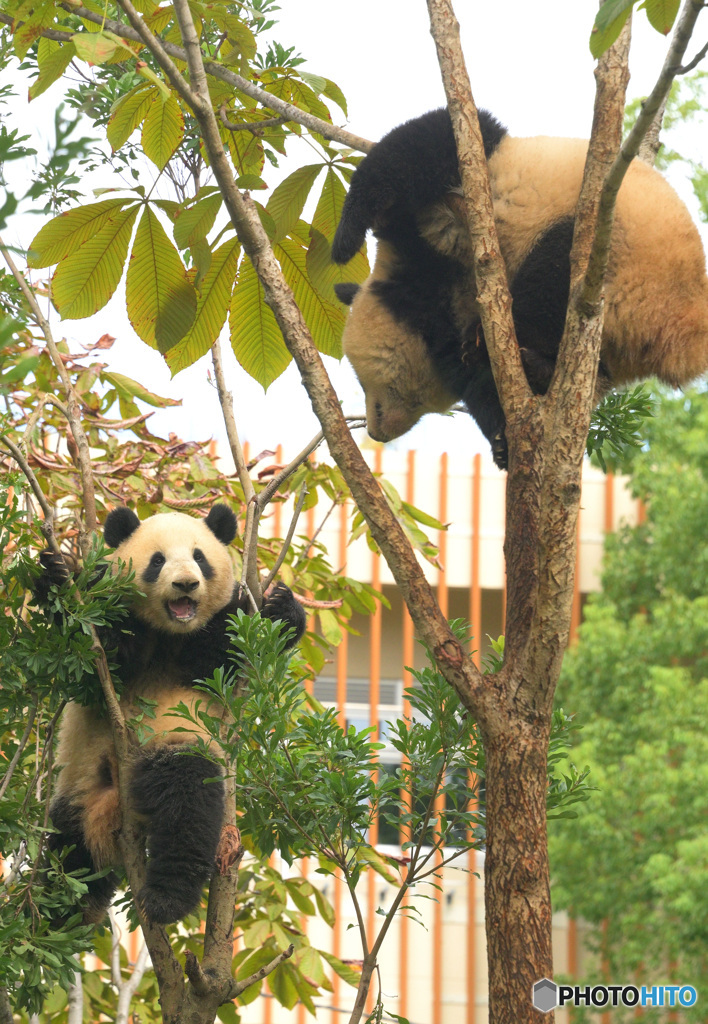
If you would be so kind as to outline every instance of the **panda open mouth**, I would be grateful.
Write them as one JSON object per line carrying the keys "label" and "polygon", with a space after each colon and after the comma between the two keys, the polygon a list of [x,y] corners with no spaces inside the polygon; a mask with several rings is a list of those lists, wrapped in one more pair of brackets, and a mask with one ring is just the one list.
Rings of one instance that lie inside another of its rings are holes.
{"label": "panda open mouth", "polygon": [[178,598],[167,602],[168,611],[172,619],[182,622],[188,622],[196,616],[197,603],[187,597]]}

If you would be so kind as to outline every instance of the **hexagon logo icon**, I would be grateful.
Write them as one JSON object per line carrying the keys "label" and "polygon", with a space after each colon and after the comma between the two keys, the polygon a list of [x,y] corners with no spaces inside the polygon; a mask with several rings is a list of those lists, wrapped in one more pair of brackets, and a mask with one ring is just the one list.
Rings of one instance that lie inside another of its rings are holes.
{"label": "hexagon logo icon", "polygon": [[558,987],[553,981],[547,978],[543,978],[533,985],[532,998],[534,1008],[544,1013],[548,1013],[558,1005]]}

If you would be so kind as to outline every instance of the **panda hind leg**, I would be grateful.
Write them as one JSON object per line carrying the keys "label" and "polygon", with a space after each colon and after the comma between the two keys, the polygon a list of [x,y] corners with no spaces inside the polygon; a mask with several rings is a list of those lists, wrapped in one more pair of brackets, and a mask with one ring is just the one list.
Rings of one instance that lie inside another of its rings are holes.
{"label": "panda hind leg", "polygon": [[[74,803],[65,796],[60,796],[53,801],[50,808],[50,817],[52,825],[57,830],[48,836],[47,845],[49,850],[58,854],[65,848],[71,848],[62,861],[65,874],[85,869],[91,874],[98,872],[100,868],[95,862],[87,844],[83,824],[85,810],[81,805]],[[111,872],[86,882],[88,891],[81,901],[81,907],[85,924],[95,924],[101,922],[107,912],[118,885],[118,879],[115,873]]]}
{"label": "panda hind leg", "polygon": [[199,904],[203,886],[212,874],[224,813],[224,788],[222,782],[204,782],[218,774],[218,769],[211,761],[199,755],[177,750],[173,747],[144,751],[134,768],[131,790],[137,811],[147,818],[147,843],[148,855],[146,884],[136,897],[148,920],[158,924],[168,924],[181,920]]}

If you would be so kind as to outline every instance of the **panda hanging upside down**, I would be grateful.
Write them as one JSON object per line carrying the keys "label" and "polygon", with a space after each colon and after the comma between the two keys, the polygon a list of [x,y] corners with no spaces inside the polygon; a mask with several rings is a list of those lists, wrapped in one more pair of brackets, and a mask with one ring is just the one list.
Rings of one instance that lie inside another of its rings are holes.
{"label": "panda hanging upside down", "polygon": [[[370,227],[379,241],[373,273],[362,285],[335,285],[338,298],[352,307],[343,337],[344,349],[365,391],[368,434],[377,441],[389,441],[407,432],[426,412],[444,412],[461,399],[490,442],[498,466],[507,468],[505,423],[477,310],[472,257],[464,221],[456,148],[448,110],[441,108],[396,127],[376,145],[354,172],[332,248],[333,261],[346,264],[360,248]],[[612,387],[655,376],[672,386],[684,385],[708,370],[708,281],[701,238],[683,203],[660,174],[637,159],[631,165],[619,191],[605,290],[605,318],[595,401]],[[525,371],[534,393],[544,394],[550,383],[563,331],[569,294],[571,236],[587,150],[587,141],[544,137],[514,139],[490,113],[480,110],[479,119],[488,164],[496,226],[510,286],[513,317]]]}
{"label": "panda hanging upside down", "polygon": [[[229,639],[226,630],[228,617],[247,607],[235,582],[228,547],[236,533],[236,518],[228,506],[216,504],[204,520],[179,513],[158,514],[141,522],[133,511],[123,506],[108,513],[104,530],[105,542],[114,549],[108,560],[132,563],[137,585],[143,594],[131,609],[128,618],[100,637],[105,648],[114,651],[123,688],[120,705],[126,719],[140,712],[134,701],[138,697],[155,702],[154,734],[146,745],[135,749],[131,790],[136,809],[146,822],[148,859],[146,884],[137,897],[149,920],[161,924],[176,923],[199,904],[202,888],[212,872],[224,814],[223,783],[211,780],[219,772],[213,762],[199,755],[181,754],[190,744],[190,733],[175,731],[183,726],[208,739],[208,732],[169,713],[181,701],[191,710],[207,697],[192,687],[196,680],[208,678],[226,661]],[[97,709],[70,702],[62,717],[57,755],[60,771],[50,815],[55,830],[48,843],[53,850],[74,846],[63,862],[66,872],[88,867],[91,872],[122,863],[117,841],[121,826],[116,759],[109,721]],[[280,583],[267,598],[260,613],[295,631],[287,646],[297,643],[305,630],[305,611],[285,585]],[[118,884],[113,873],[90,882],[84,905],[84,922],[95,923],[104,917]],[[38,603],[45,603],[51,586],[69,578],[64,563],[49,551],[39,556],[43,569],[34,590]]]}

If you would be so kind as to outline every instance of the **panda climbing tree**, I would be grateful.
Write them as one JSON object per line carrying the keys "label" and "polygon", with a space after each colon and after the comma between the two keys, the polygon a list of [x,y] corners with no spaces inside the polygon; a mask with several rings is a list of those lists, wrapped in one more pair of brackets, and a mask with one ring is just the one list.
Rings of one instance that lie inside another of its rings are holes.
{"label": "panda climbing tree", "polygon": [[[562,188],[558,217],[543,209],[535,237],[520,241],[516,222],[505,240],[496,230],[488,176],[510,197],[503,172],[516,166],[520,142],[494,128],[481,136],[447,0],[427,0],[446,87],[459,174],[444,185],[442,223],[426,209],[384,220],[391,262],[425,250],[423,285],[416,293],[423,332],[411,348],[441,409],[461,394],[481,420],[499,464],[508,464],[506,547],[508,612],[505,662],[492,681],[481,675],[448,626],[405,535],[350,436],[317,351],[335,352],[346,312],[334,304],[333,282],[362,284],[368,277],[360,257],[346,276],[329,262],[343,190],[352,177],[352,153],[375,152],[370,142],[329,124],[326,100],[341,101],[336,85],[325,78],[301,78],[288,52],[277,46],[251,67],[252,41],[264,24],[245,9],[227,18],[219,4],[195,6],[179,0],[157,18],[140,16],[126,0],[118,0],[119,22],[81,8],[81,23],[99,31],[78,31],[73,10],[28,4],[11,28],[20,60],[37,39],[35,95],[75,58],[110,70],[95,72],[111,99],[98,114],[114,152],[122,149],[140,122],[145,153],[161,171],[185,141],[180,171],[192,172],[194,191],[167,202],[145,189],[74,208],[40,231],[29,258],[34,269],[57,264],[51,296],[65,318],[85,316],[108,303],[127,264],[126,305],[137,334],[177,371],[208,351],[230,309],[230,331],[241,360],[269,384],[293,354],[334,456],[438,667],[482,730],[487,758],[486,916],[491,1020],[496,1024],[531,1021],[530,984],[552,971],[545,806],[552,697],[569,629],[582,451],[598,380],[622,379],[621,347],[634,344],[625,315],[615,322],[621,336],[602,335],[602,284],[634,283],[613,241],[612,214],[620,173],[609,166],[619,146],[627,60],[622,41],[597,71],[600,88],[584,186],[578,196],[571,249],[569,243],[572,202]],[[300,168],[294,184],[274,194],[265,212],[240,189],[261,187],[266,154],[275,159],[290,131],[283,119],[309,130],[321,150],[326,186],[311,226],[300,218],[313,167]],[[619,164],[629,163],[637,141],[676,76],[693,63],[688,46],[703,0],[686,0],[663,70]],[[685,352],[695,355],[695,330],[703,315],[702,288],[696,285],[696,249],[686,228],[688,263],[658,297],[678,309]],[[187,957],[189,999],[214,1002],[217,980],[232,970],[230,942],[219,961],[214,920],[204,967]],[[167,1020],[182,1019],[181,968],[147,921]],[[382,343],[411,352],[410,315],[390,291],[382,310]],[[616,39],[634,1],[605,4],[593,34],[598,53]],[[645,310],[631,308],[642,334],[629,371],[644,373],[656,352],[656,327],[647,335]],[[73,425],[77,407],[69,394],[65,410],[72,421],[72,454],[83,467],[91,449]],[[426,298],[444,299],[442,355]],[[676,4],[646,4],[648,17],[672,20]],[[201,191],[204,153],[220,194]],[[680,374],[664,363],[667,380],[685,380],[701,363],[693,358]],[[94,531],[99,520],[86,495],[85,524]],[[212,228],[222,199],[231,226]],[[627,231],[632,217],[618,205],[618,231]],[[191,609],[180,597],[172,611],[186,622]],[[559,327],[566,286],[570,304],[562,338]],[[114,694],[107,702],[118,727],[123,714]],[[116,87],[113,61],[132,67]],[[406,415],[426,402],[426,393],[401,406]],[[384,288],[395,281],[391,266],[381,265]],[[102,687],[111,696],[105,665],[98,659]],[[544,323],[533,297],[549,302]],[[364,996],[355,1007],[358,1022],[367,1002]],[[458,230],[461,211],[470,237]],[[171,218],[172,243],[162,219]],[[613,259],[623,272],[614,280]],[[179,190],[184,181],[171,166]]]}

